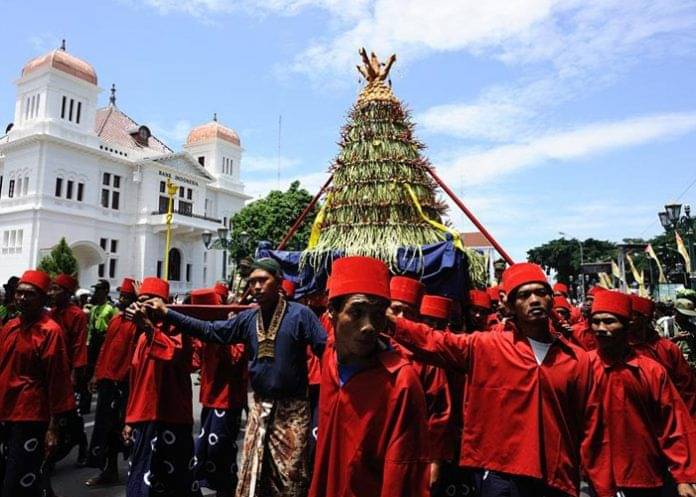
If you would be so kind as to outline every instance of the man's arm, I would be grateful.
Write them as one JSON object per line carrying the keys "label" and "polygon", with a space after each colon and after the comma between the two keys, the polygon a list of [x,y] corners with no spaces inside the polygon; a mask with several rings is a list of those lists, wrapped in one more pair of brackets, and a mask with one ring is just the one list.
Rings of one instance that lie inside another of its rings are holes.
{"label": "man's arm", "polygon": [[241,314],[229,320],[207,321],[202,320],[191,317],[172,310],[166,310],[165,319],[183,333],[198,338],[202,341],[223,344],[242,343],[246,341],[246,336],[245,329],[240,318]]}
{"label": "man's arm", "polygon": [[419,361],[439,367],[463,370],[467,368],[472,344],[472,335],[456,334],[445,331],[439,331],[422,324],[413,322],[403,318],[396,318],[390,317],[392,338],[413,352]]}
{"label": "man's arm", "polygon": [[303,326],[304,338],[309,345],[316,356],[321,358],[327,341],[327,334],[319,320],[314,313],[309,310],[303,313]]}

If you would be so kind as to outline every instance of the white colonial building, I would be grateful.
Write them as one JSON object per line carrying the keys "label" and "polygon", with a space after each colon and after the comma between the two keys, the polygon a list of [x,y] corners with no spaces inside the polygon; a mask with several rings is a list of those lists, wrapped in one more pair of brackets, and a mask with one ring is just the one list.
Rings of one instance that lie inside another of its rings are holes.
{"label": "white colonial building", "polygon": [[81,286],[88,286],[100,278],[108,279],[115,287],[125,275],[137,278],[150,275],[161,275],[164,256],[167,200],[164,184],[168,178],[179,187],[175,197],[169,278],[173,293],[210,285],[223,276],[223,255],[221,251],[206,251],[201,235],[228,226],[228,220],[249,199],[240,180],[241,146],[237,133],[214,120],[191,130],[182,151],[176,152],[152,134],[147,126],[138,124],[117,106],[113,86],[108,107],[98,108],[99,89],[96,72],[90,64],[68,53],[63,47],[26,63],[18,80],[14,121],[0,139],[0,282],[33,266],[64,236],[79,260]]}

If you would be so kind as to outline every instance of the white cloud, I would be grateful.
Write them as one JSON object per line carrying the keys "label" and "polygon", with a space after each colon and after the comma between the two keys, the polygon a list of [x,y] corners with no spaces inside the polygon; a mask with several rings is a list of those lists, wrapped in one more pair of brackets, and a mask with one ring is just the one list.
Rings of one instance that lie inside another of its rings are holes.
{"label": "white cloud", "polygon": [[279,161],[280,163],[280,168],[281,176],[286,176],[288,171],[290,171],[297,167],[301,162],[299,159],[287,157],[280,157],[280,161],[278,157],[253,155],[245,155],[243,159],[243,165],[242,167],[245,173],[252,172],[278,172]]}
{"label": "white cloud", "polygon": [[189,120],[183,119],[177,121],[172,125],[167,125],[156,121],[148,123],[153,132],[153,134],[167,143],[171,147],[176,149],[177,148],[184,143],[189,132],[193,126]]}
{"label": "white cloud", "polygon": [[28,43],[32,46],[33,50],[38,53],[43,53],[60,47],[61,41],[60,39],[52,34],[48,33],[44,33],[31,36],[27,39]]}
{"label": "white cloud", "polygon": [[567,161],[589,156],[610,150],[639,145],[689,133],[696,131],[696,112],[684,112],[652,115],[632,118],[611,122],[592,123],[572,130],[552,132],[531,138],[521,143],[506,144],[484,150],[464,151],[458,156],[439,166],[440,173],[455,185],[463,181],[468,185],[484,183],[488,180],[512,173],[524,168],[537,166],[550,161]]}

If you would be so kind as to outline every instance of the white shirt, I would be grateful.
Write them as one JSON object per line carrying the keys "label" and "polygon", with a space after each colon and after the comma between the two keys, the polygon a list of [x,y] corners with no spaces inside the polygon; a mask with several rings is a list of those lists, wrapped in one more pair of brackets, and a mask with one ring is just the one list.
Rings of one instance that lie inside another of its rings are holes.
{"label": "white shirt", "polygon": [[551,346],[551,342],[543,342],[532,339],[528,337],[527,338],[530,344],[534,353],[538,365],[541,365]]}

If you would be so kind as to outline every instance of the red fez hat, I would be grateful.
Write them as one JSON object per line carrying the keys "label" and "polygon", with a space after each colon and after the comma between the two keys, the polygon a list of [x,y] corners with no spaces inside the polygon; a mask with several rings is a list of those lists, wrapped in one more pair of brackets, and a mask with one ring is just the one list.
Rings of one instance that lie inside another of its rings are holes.
{"label": "red fez hat", "polygon": [[545,273],[539,265],[532,263],[516,263],[508,267],[502,274],[502,287],[504,292],[509,295],[522,285],[533,283],[540,283],[548,285],[548,281]]}
{"label": "red fez hat", "polygon": [[421,316],[425,316],[438,319],[442,319],[449,320],[452,304],[452,300],[445,297],[433,295],[424,295],[421,302],[420,311]]}
{"label": "red fez hat", "polygon": [[214,286],[214,291],[224,300],[226,300],[228,295],[229,290],[228,286],[224,283],[220,282],[217,282]]}
{"label": "red fez hat", "polygon": [[377,259],[361,256],[354,256],[338,259],[333,263],[329,293],[329,299],[351,294],[368,294],[390,300],[389,277],[389,270],[383,262]]}
{"label": "red fez hat", "polygon": [[630,319],[632,310],[630,297],[626,294],[615,291],[603,291],[595,293],[595,296],[592,307],[592,314],[603,313],[609,313],[625,319]]}
{"label": "red fez hat", "polygon": [[632,308],[633,311],[646,317],[651,318],[654,316],[654,303],[651,299],[631,294],[630,296]]}
{"label": "red fez hat", "polygon": [[567,285],[559,282],[553,285],[553,291],[561,293],[565,296],[567,296],[569,292],[569,289]]}
{"label": "red fez hat", "polygon": [[135,287],[135,280],[131,278],[126,277],[122,281],[121,285],[119,286],[118,291],[122,293],[133,294],[137,293],[136,292]]}
{"label": "red fez hat", "polygon": [[562,308],[571,311],[571,305],[565,297],[561,296],[555,296],[553,300],[553,308]]}
{"label": "red fez hat", "polygon": [[500,287],[496,285],[497,286],[490,287],[486,289],[486,293],[489,295],[491,302],[498,302],[500,298]]}
{"label": "red fez hat", "polygon": [[50,276],[46,273],[42,271],[38,270],[26,270],[20,279],[19,284],[24,283],[29,284],[35,287],[39,290],[45,293],[48,290],[51,280]]}
{"label": "red fez hat", "polygon": [[470,305],[480,307],[486,309],[491,309],[492,305],[491,298],[487,292],[488,291],[476,290],[470,290],[469,295]]}
{"label": "red fez hat", "polygon": [[588,296],[596,296],[599,292],[609,291],[604,288],[599,286],[595,286],[591,288],[586,292],[587,297]]}
{"label": "red fez hat", "polygon": [[281,286],[285,294],[288,299],[292,299],[294,297],[295,293],[296,286],[295,283],[289,280],[285,279],[283,279],[281,283]]}
{"label": "red fez hat", "polygon": [[54,278],[54,283],[64,289],[72,293],[76,291],[78,287],[78,281],[70,275],[66,274],[59,274]]}
{"label": "red fez hat", "polygon": [[395,276],[391,278],[390,285],[390,289],[391,299],[403,302],[412,305],[417,306],[421,299],[425,286],[419,281],[412,278],[401,276]]}
{"label": "red fez hat", "polygon": [[220,295],[216,292],[214,288],[205,288],[193,290],[190,294],[191,300],[191,304],[198,305],[219,305],[221,301]]}
{"label": "red fez hat", "polygon": [[140,295],[147,295],[159,297],[166,301],[169,296],[169,286],[168,282],[156,277],[147,277],[142,280],[139,292]]}

